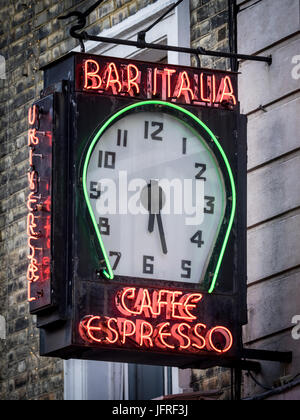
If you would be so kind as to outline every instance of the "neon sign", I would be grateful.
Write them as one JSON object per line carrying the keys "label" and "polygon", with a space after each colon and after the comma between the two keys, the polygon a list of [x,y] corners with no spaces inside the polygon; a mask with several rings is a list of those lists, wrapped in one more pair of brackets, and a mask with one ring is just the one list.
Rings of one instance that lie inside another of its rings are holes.
{"label": "neon sign", "polygon": [[38,105],[34,105],[28,109],[28,122],[29,126],[28,133],[29,161],[28,181],[29,191],[27,199],[27,207],[28,211],[27,220],[27,241],[29,250],[28,259],[27,277],[28,287],[28,301],[31,306],[31,311],[38,309],[48,303],[49,298],[50,270],[51,252],[50,254],[51,240],[51,163],[52,131],[43,131],[44,119],[41,113]]}
{"label": "neon sign", "polygon": [[108,95],[131,97],[138,99],[158,99],[175,103],[226,109],[233,110],[237,104],[237,86],[236,75],[232,73],[191,68],[183,68],[178,66],[158,65],[153,63],[133,62],[127,60],[113,59],[102,57],[95,57],[82,60],[77,67],[77,90]]}
{"label": "neon sign", "polygon": [[[27,207],[28,261],[27,280],[30,311],[37,315],[37,325],[41,329],[40,352],[42,356],[195,368],[205,369],[212,366],[229,366],[232,361],[240,358],[242,345],[241,331],[247,315],[245,294],[246,288],[246,119],[239,114],[237,73],[131,60],[73,52],[57,61],[46,66],[42,96],[28,111],[28,142],[29,160]],[[144,161],[144,155],[149,159],[149,175],[153,164],[147,150],[157,148],[158,153],[169,158],[168,149],[172,152],[175,144],[173,160],[161,163],[163,177],[165,166],[177,177],[179,165],[188,169],[194,184],[198,178],[205,183],[204,206],[200,208],[207,222],[215,224],[219,238],[209,244],[204,225],[192,231],[182,228],[180,235],[187,245],[185,254],[171,251],[171,239],[167,240],[169,256],[175,261],[174,268],[179,273],[161,276],[162,259],[167,260],[162,239],[171,231],[167,216],[163,220],[164,229],[160,229],[158,217],[154,216],[155,228],[151,231],[152,212],[145,215],[144,234],[156,243],[155,250],[131,246],[143,241],[141,230],[124,218],[101,214],[102,210],[93,211],[105,187],[102,179],[115,179],[119,172],[133,167],[126,156],[137,160],[150,185],[154,175],[149,176]],[[204,247],[210,247],[200,280],[200,270],[191,262],[202,256]],[[210,189],[210,168],[214,170],[219,187]],[[125,242],[111,240],[117,229]],[[183,130],[171,129],[172,117]],[[137,270],[127,269],[132,260]],[[141,150],[135,155],[137,141]],[[195,275],[191,283],[191,266]],[[195,152],[203,148],[205,155]]]}
{"label": "neon sign", "polygon": [[188,293],[177,290],[154,289],[131,287],[124,287],[115,293],[113,306],[116,312],[111,316],[88,315],[82,318],[79,327],[80,335],[84,341],[105,346],[113,345],[119,347],[133,347],[161,351],[184,352],[207,352],[217,354],[223,354],[229,352],[234,343],[232,331],[224,325],[218,325],[212,326],[207,323],[199,322],[199,309],[201,312],[201,303],[205,297],[199,293]]}

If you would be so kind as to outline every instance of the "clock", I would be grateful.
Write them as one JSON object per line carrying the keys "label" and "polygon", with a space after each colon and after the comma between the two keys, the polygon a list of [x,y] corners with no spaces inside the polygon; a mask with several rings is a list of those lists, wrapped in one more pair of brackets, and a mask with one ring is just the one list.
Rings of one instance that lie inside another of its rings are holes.
{"label": "clock", "polygon": [[234,219],[236,207],[236,191],[232,170],[219,140],[199,118],[187,110],[172,103],[151,100],[133,104],[121,109],[100,125],[88,143],[84,157],[82,172],[82,190],[92,225],[103,255],[101,273],[106,279],[112,279],[116,276],[197,284],[201,290],[213,292],[215,288]]}

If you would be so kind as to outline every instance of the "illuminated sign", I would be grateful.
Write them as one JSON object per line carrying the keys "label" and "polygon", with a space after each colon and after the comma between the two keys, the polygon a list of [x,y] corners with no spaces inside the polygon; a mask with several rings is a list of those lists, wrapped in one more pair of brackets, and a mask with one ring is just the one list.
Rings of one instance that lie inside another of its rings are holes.
{"label": "illuminated sign", "polygon": [[234,109],[237,105],[237,89],[236,74],[217,71],[201,70],[194,68],[182,68],[178,66],[164,65],[117,59],[109,59],[105,57],[96,57],[84,59],[77,64],[76,88],[79,90],[107,95],[114,95],[122,97],[132,97],[140,100],[145,99],[158,99],[180,104],[191,104],[197,106],[203,106],[215,108]]}
{"label": "illuminated sign", "polygon": [[51,271],[50,267],[51,261],[51,184],[52,175],[51,173],[52,165],[52,132],[51,121],[46,111],[45,104],[34,105],[28,109],[28,122],[29,126],[28,133],[29,162],[28,181],[29,193],[27,199],[27,206],[28,210],[27,221],[27,231],[29,252],[28,257],[29,262],[27,270],[28,292],[28,300],[30,304],[31,313],[35,311],[48,306],[51,302]]}
{"label": "illuminated sign", "polygon": [[113,317],[94,315],[87,315],[80,321],[79,330],[82,338],[89,343],[105,346],[115,345],[119,347],[140,348],[159,351],[186,352],[196,354],[200,352],[206,352],[218,354],[225,354],[233,347],[233,337],[231,331],[226,327],[221,325],[209,326],[201,319],[199,308],[204,297],[199,293],[187,293],[180,291],[157,289],[150,290],[146,288],[126,287],[117,292],[113,304],[119,314]]}
{"label": "illuminated sign", "polygon": [[204,368],[216,365],[227,365],[241,355],[241,329],[246,320],[246,119],[239,113],[237,73],[115,58],[79,53],[71,53],[45,68],[43,98],[29,109],[29,183],[27,227],[28,237],[28,277],[30,310],[37,315],[37,324],[40,329],[40,354],[47,356],[157,365]]}

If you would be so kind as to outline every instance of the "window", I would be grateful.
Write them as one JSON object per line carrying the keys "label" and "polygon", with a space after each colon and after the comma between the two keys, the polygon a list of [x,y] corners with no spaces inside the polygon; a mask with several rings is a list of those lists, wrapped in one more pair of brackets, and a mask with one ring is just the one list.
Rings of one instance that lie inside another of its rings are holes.
{"label": "window", "polygon": [[[180,5],[149,31],[146,35],[146,41],[150,43],[167,44],[177,46],[190,46],[190,14],[188,1],[183,1]],[[85,44],[86,52],[114,57],[119,57],[130,58],[140,60],[158,62],[164,60],[170,64],[185,65],[190,65],[190,56],[186,54],[169,51],[169,52],[145,49],[139,49],[129,46],[99,43],[92,41],[87,41]],[[148,27],[172,5],[177,1],[174,0],[158,0],[154,3],[144,8],[117,25],[101,32],[101,36],[111,38],[118,38],[136,41],[138,32],[144,30]],[[80,51],[79,46],[75,50]]]}

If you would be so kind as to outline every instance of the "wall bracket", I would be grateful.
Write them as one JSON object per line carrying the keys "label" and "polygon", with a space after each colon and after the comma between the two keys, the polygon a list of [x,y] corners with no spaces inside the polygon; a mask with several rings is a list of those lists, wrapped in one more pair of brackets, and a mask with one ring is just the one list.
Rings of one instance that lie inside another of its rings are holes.
{"label": "wall bracket", "polygon": [[246,60],[264,62],[270,65],[272,64],[272,56],[260,56],[240,54],[229,52],[207,50],[201,47],[197,48],[179,47],[178,46],[164,45],[146,42],[146,32],[150,29],[164,17],[168,13],[180,4],[182,0],[178,2],[174,5],[160,18],[144,31],[139,32],[137,35],[137,41],[126,40],[115,38],[111,38],[100,36],[89,35],[86,31],[79,32],[86,26],[86,22],[88,15],[92,13],[102,2],[104,0],[100,0],[84,12],[74,11],[64,16],[59,17],[58,19],[67,19],[71,17],[77,17],[77,23],[70,28],[70,36],[79,40],[82,52],[85,52],[84,41],[90,40],[91,41],[121,45],[131,46],[142,49],[152,49],[168,51],[190,54],[199,57],[199,55],[209,56],[221,58],[228,58],[238,60]]}

